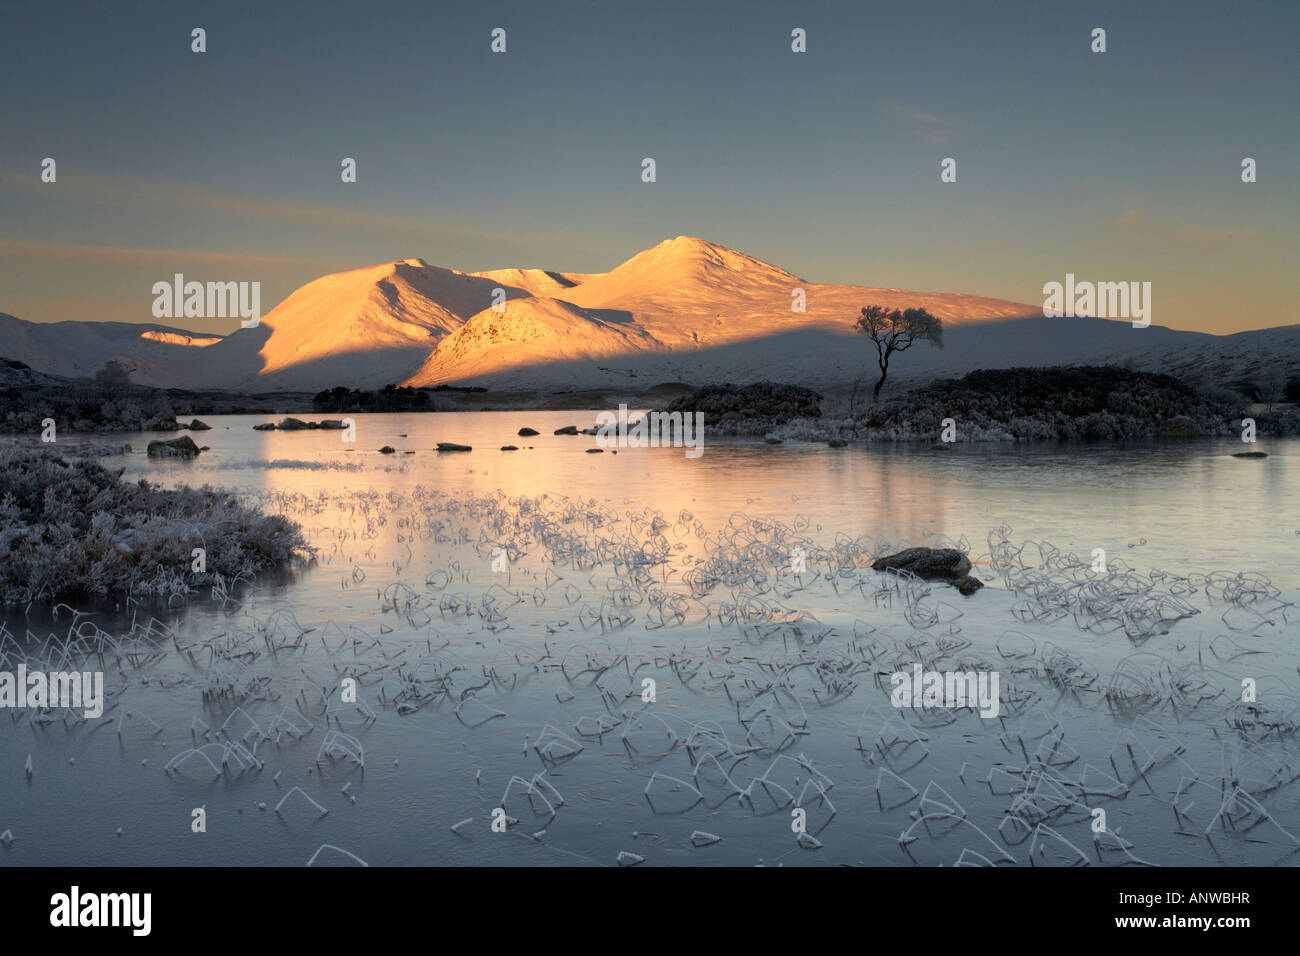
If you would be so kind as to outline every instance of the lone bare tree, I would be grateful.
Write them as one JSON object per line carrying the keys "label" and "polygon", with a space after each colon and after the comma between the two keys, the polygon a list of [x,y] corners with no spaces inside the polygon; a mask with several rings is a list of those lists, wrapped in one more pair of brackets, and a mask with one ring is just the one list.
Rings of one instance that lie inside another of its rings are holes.
{"label": "lone bare tree", "polygon": [[916,340],[928,340],[932,347],[942,348],[942,321],[923,309],[889,310],[880,306],[871,305],[863,308],[855,326],[858,331],[871,337],[877,348],[880,376],[873,389],[873,398],[878,398],[887,376],[890,357],[894,352],[906,351]]}
{"label": "lone bare tree", "polygon": [[1261,402],[1266,403],[1270,408],[1282,400],[1285,392],[1286,379],[1281,369],[1277,367],[1267,368],[1258,378],[1258,392]]}

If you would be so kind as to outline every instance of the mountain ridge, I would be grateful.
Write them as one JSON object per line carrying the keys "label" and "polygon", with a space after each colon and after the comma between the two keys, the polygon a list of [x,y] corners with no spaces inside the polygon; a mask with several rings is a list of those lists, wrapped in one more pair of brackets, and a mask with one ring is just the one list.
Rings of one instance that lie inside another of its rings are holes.
{"label": "mountain ridge", "polygon": [[[1053,364],[1108,360],[1213,362],[1226,338],[1160,328],[1132,330],[1127,322],[1043,317],[1041,306],[971,295],[809,282],[772,263],[700,238],[680,235],[641,251],[605,273],[590,274],[535,268],[507,268],[466,273],[411,257],[325,275],[298,288],[251,327],[218,337],[151,323],[77,323],[76,336],[0,313],[0,352],[51,374],[85,377],[109,359],[124,362],[142,385],[258,391],[468,384],[492,388],[571,389],[663,381],[705,382],[777,379],[813,385],[849,383],[872,370],[876,358],[873,344],[852,327],[863,305],[925,308],[945,321],[947,350],[912,349],[897,374],[923,377],[1032,361]],[[1266,339],[1300,356],[1296,336],[1281,334],[1222,346],[1238,365]]]}

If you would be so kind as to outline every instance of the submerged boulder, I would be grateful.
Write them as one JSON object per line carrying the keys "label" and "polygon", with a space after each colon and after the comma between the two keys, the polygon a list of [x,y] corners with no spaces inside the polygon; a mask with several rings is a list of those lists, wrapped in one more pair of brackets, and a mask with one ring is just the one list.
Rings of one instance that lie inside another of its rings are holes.
{"label": "submerged boulder", "polygon": [[201,450],[189,435],[169,440],[157,440],[149,442],[147,449],[148,458],[169,458],[192,459],[198,456]]}
{"label": "submerged boulder", "polygon": [[467,452],[472,451],[472,446],[448,442],[439,442],[436,449],[440,452]]}
{"label": "submerged boulder", "polygon": [[541,434],[538,431],[529,427],[523,427],[517,432],[518,436],[528,437],[529,436],[535,436]]}
{"label": "submerged boulder", "polygon": [[579,434],[578,428],[575,424],[569,426],[565,426],[554,431],[554,435],[575,435]]}

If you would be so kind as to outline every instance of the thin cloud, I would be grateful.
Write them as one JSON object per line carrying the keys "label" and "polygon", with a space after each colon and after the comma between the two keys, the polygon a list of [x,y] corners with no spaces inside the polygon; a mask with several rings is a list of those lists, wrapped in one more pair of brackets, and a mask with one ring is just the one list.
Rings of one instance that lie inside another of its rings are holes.
{"label": "thin cloud", "polygon": [[1190,222],[1170,223],[1150,218],[1139,208],[1131,208],[1108,223],[1112,231],[1125,238],[1186,248],[1209,250],[1222,249],[1258,235],[1255,229],[1203,225]]}
{"label": "thin cloud", "polygon": [[890,116],[906,121],[910,126],[913,134],[933,145],[945,145],[960,131],[962,124],[929,111],[913,109],[892,101],[887,101],[882,104],[883,110]]}
{"label": "thin cloud", "polygon": [[[361,212],[354,209],[316,203],[294,202],[231,194],[183,181],[115,175],[88,170],[58,180],[59,194],[98,203],[107,201],[134,205],[151,204],[165,208],[186,208],[227,217],[239,221],[261,221],[317,229],[326,228],[432,242],[461,241],[467,238],[517,244],[523,241],[518,232],[505,233],[458,224],[453,226],[430,221]],[[28,192],[47,192],[53,187],[39,182],[35,176],[0,172],[0,187]]]}
{"label": "thin cloud", "polygon": [[162,261],[240,266],[303,266],[331,270],[354,267],[337,262],[310,258],[217,252],[202,250],[180,250],[156,249],[111,245],[83,245],[21,241],[0,239],[0,258],[53,261],[102,262],[127,265],[132,264],[154,265]]}

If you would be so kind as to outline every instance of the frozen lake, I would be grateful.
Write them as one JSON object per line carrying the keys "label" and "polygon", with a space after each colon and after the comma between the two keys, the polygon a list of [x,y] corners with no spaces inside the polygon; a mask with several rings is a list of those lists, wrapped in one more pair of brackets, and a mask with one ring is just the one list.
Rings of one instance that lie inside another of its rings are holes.
{"label": "frozen lake", "polygon": [[[193,436],[212,448],[193,462],[148,461],[145,435],[98,436],[135,452],[103,463],[161,483],[211,484],[239,491],[299,520],[319,552],[314,566],[178,610],[137,605],[85,615],[11,614],[0,650],[36,669],[64,653],[103,673],[112,698],[97,722],[11,711],[0,717],[0,828],[15,836],[0,864],[303,864],[325,843],[377,865],[614,865],[621,851],[657,864],[840,864],[1064,863],[1295,864],[1300,828],[1297,673],[1300,440],[1260,442],[1268,459],[1233,459],[1240,441],[1099,445],[850,446],[707,439],[700,458],[669,447],[588,454],[595,437],[552,435],[561,425],[591,426],[597,412],[546,412],[356,415],[356,443],[333,431],[255,432],[264,416],[203,416],[213,429]],[[929,671],[997,671],[1001,713],[892,707],[889,676],[919,663]],[[985,588],[967,599],[940,582],[926,586],[871,571],[870,559],[906,545],[967,547]],[[437,441],[473,445],[471,453],[435,453]],[[357,680],[357,703],[341,700],[344,678]],[[192,810],[202,807],[207,833],[191,832]],[[518,822],[493,833],[493,809]],[[317,863],[350,861],[326,850]],[[1103,548],[1107,572],[1091,569]]]}

